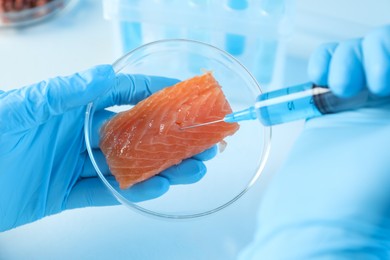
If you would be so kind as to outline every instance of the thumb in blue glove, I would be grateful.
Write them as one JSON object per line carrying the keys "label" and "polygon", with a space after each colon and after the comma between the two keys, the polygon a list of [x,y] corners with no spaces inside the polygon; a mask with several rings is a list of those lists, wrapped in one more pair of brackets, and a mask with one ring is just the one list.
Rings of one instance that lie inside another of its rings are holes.
{"label": "thumb in blue glove", "polygon": [[[161,88],[176,83],[171,79],[138,75],[116,75],[110,65],[104,65],[67,77],[59,77],[20,89],[0,93],[0,171],[0,231],[7,230],[68,209],[90,206],[116,205],[118,203],[98,178],[86,151],[83,131],[85,107],[91,101],[95,101],[102,110],[96,115],[101,117],[93,121],[102,122],[112,116],[111,112],[103,110],[104,107],[122,104],[135,104]],[[170,185],[195,182],[203,176],[206,170],[201,160],[209,159],[216,153],[214,148],[169,169],[158,175],[123,192],[123,196],[135,201],[147,200],[160,196],[168,190]],[[109,181],[115,184],[114,178],[107,172]],[[97,136],[94,142],[98,142]]]}

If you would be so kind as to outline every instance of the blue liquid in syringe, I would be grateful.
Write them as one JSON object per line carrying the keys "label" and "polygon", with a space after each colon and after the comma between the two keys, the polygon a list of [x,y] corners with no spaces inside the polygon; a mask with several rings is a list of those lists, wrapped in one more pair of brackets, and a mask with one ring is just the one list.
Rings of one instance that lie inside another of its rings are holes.
{"label": "blue liquid in syringe", "polygon": [[377,97],[365,90],[353,97],[349,98],[340,98],[333,94],[328,88],[317,86],[311,83],[306,83],[296,86],[262,94],[257,99],[255,105],[244,110],[235,112],[225,116],[223,121],[228,122],[235,122],[258,119],[262,124],[267,126],[316,117],[327,114],[336,113],[344,111],[351,110],[363,107],[370,107],[377,106],[390,102],[390,97]]}
{"label": "blue liquid in syringe", "polygon": [[[259,120],[265,125],[274,125],[297,120],[319,116],[322,114],[315,105],[314,98],[311,94],[310,96],[303,97],[298,99],[277,104],[263,107],[259,108]],[[312,89],[312,84],[308,83],[289,88],[281,89],[276,91],[265,93],[258,97],[257,101],[261,101],[268,100],[308,90]]]}
{"label": "blue liquid in syringe", "polygon": [[[255,105],[241,111],[234,112],[225,116],[224,121],[227,122],[235,122],[258,119],[263,125],[269,126],[312,117],[318,116],[322,114],[319,109],[314,99],[315,93],[313,91],[313,84],[309,83],[303,84],[288,88],[277,90],[259,95],[256,101]],[[317,88],[323,93],[330,91],[325,88]]]}

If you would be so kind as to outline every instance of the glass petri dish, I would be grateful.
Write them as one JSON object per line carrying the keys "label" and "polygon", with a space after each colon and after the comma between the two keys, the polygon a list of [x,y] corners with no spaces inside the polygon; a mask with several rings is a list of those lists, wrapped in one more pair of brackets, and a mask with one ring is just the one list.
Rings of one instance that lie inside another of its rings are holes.
{"label": "glass petri dish", "polygon": [[[229,206],[244,194],[255,182],[262,172],[268,158],[271,141],[271,128],[263,126],[257,121],[249,121],[240,123],[240,129],[232,136],[225,139],[227,145],[223,152],[219,152],[213,159],[204,162],[207,168],[207,172],[201,180],[193,184],[179,185],[171,185],[168,192],[158,198],[146,201],[136,202],[131,201],[122,196],[120,189],[108,181],[101,169],[107,169],[107,165],[103,162],[98,160],[99,155],[96,150],[91,148],[90,143],[95,110],[94,103],[90,103],[87,107],[85,122],[85,136],[87,148],[90,158],[100,178],[110,191],[123,205],[149,215],[174,219],[183,219],[199,217],[211,214]],[[254,104],[256,98],[261,92],[259,85],[249,71],[234,58],[225,52],[213,46],[196,41],[177,39],[175,40],[162,40],[144,45],[130,52],[115,62],[113,66],[116,73],[143,74],[167,77],[183,80],[199,75],[205,71],[212,71],[214,76],[221,86],[226,97],[234,111],[246,108]],[[105,108],[109,110],[119,112],[131,109],[131,106],[125,105]]]}
{"label": "glass petri dish", "polygon": [[32,1],[5,0],[0,2],[1,3],[0,10],[0,27],[7,28],[28,26],[45,20],[57,14],[64,9],[72,4],[74,4],[75,0],[67,0],[35,1],[34,6]]}

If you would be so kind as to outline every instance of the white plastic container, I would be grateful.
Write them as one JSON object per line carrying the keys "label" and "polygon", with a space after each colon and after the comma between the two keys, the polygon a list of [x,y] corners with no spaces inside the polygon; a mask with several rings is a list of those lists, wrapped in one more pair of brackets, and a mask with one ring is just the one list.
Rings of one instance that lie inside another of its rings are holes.
{"label": "white plastic container", "polygon": [[292,32],[292,13],[291,0],[103,0],[105,18],[115,21],[120,35],[121,51],[125,53],[141,45],[158,40],[179,38],[195,40],[211,44],[232,54],[248,68],[262,86],[265,87],[273,81],[273,76],[278,63],[284,61],[283,46],[285,41]]}

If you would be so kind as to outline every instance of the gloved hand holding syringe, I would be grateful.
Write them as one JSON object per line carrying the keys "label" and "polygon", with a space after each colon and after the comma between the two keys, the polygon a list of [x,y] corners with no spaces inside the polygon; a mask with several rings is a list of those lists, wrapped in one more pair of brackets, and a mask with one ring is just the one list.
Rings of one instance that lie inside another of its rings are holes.
{"label": "gloved hand holding syringe", "polygon": [[382,97],[376,96],[365,90],[355,96],[348,98],[341,98],[332,93],[329,88],[316,85],[312,83],[304,83],[298,85],[270,92],[263,93],[258,96],[254,105],[246,109],[228,114],[222,119],[210,122],[183,127],[185,129],[208,125],[224,121],[230,123],[248,120],[253,120],[257,119],[264,125],[268,126],[280,124],[302,119],[306,119],[328,114],[336,113],[368,106],[377,106],[383,103],[390,101],[390,97]]}

